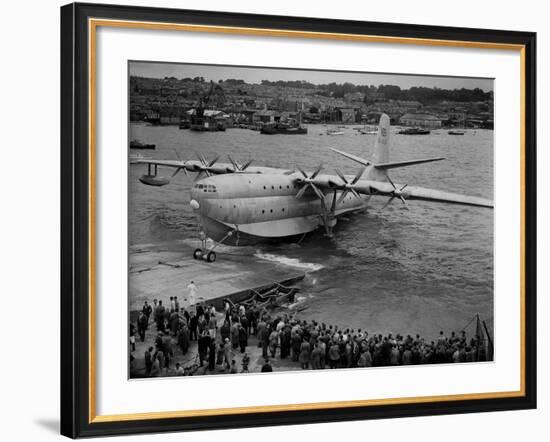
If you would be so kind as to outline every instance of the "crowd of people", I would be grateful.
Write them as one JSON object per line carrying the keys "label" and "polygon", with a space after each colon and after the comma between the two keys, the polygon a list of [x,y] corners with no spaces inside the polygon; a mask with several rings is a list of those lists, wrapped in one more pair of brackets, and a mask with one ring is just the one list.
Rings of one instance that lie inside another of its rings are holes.
{"label": "crowd of people", "polygon": [[[262,360],[261,371],[273,371],[273,360],[280,362],[291,361],[303,369],[347,368],[486,361],[490,359],[483,335],[477,331],[475,336],[468,339],[464,330],[458,333],[452,332],[448,337],[442,330],[436,340],[429,341],[418,335],[383,334],[370,334],[364,329],[344,328],[315,321],[302,320],[286,313],[276,315],[254,304],[233,305],[229,300],[224,300],[224,312],[217,312],[214,305],[197,304],[189,308],[180,307],[177,297],[170,297],[170,305],[164,306],[160,300],[154,300],[152,306],[145,302],[135,325],[130,326],[131,341],[137,338],[144,342],[147,330],[155,323],[155,344],[145,350],[145,376],[157,376],[169,374],[184,375],[192,374],[190,366],[203,367],[205,371],[233,373],[248,372],[250,361],[250,339],[261,350]],[[183,356],[188,355],[190,347],[195,340],[197,345],[197,352],[188,358],[188,364],[172,363],[176,350]],[[238,367],[236,359],[241,359]],[[130,348],[135,350],[135,343]]]}

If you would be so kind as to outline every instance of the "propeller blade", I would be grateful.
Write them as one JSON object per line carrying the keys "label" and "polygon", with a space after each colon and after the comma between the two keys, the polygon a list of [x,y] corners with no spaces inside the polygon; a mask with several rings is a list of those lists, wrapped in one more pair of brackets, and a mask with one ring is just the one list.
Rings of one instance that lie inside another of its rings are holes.
{"label": "propeller blade", "polygon": [[352,193],[356,198],[361,199],[361,197],[357,191],[354,189],[352,188],[350,189]]}
{"label": "propeller blade", "polygon": [[305,178],[306,178],[307,180],[308,176],[300,166],[296,166],[297,170],[301,172],[301,173],[304,177]]}
{"label": "propeller blade", "polygon": [[401,200],[403,203],[404,204],[406,205],[406,202],[403,196],[402,195],[398,195]]}
{"label": "propeller blade", "polygon": [[400,190],[401,191],[403,191],[408,185],[409,184],[405,184]]}
{"label": "propeller blade", "polygon": [[211,167],[219,160],[220,156],[221,155],[216,156],[208,165],[208,167]]}
{"label": "propeller blade", "polygon": [[195,152],[196,154],[203,166],[206,166],[207,163],[205,158],[203,154],[202,156],[202,153]]}
{"label": "propeller blade", "polygon": [[344,184],[348,184],[348,182],[344,175],[343,174],[339,169],[335,169],[335,170],[337,174],[344,183]]}
{"label": "propeller blade", "polygon": [[364,173],[366,169],[366,166],[363,166],[358,172],[357,174],[351,183],[353,185],[355,185],[357,183]]}
{"label": "propeller blade", "polygon": [[321,163],[311,176],[310,179],[315,179],[322,169],[323,165]]}
{"label": "propeller blade", "polygon": [[238,165],[234,159],[228,154],[227,156],[233,166],[235,172],[236,171],[239,169]]}
{"label": "propeller blade", "polygon": [[252,158],[251,160],[250,160],[241,167],[242,172],[243,171],[245,170],[252,164],[253,160]]}
{"label": "propeller blade", "polygon": [[[178,167],[171,176],[171,178],[175,177],[179,172],[182,168],[183,167]],[[184,170],[186,169],[184,168],[183,168]]]}
{"label": "propeller blade", "polygon": [[310,187],[311,186],[318,197],[319,199],[323,200],[325,196],[319,188],[312,183],[310,183]]}
{"label": "propeller blade", "polygon": [[392,201],[395,197],[396,196],[392,196],[387,202],[381,209],[382,210],[384,210]]}
{"label": "propeller blade", "polygon": [[337,205],[341,203],[345,198],[347,195],[349,191],[347,190],[346,190],[343,192],[342,193],[338,199],[336,203]]}
{"label": "propeller blade", "polygon": [[308,186],[308,184],[304,184],[297,194],[296,193],[296,198],[299,199],[302,197],[306,190]]}
{"label": "propeller blade", "polygon": [[394,183],[389,176],[388,174],[387,176],[386,176],[388,180],[394,189],[397,190],[397,188]]}

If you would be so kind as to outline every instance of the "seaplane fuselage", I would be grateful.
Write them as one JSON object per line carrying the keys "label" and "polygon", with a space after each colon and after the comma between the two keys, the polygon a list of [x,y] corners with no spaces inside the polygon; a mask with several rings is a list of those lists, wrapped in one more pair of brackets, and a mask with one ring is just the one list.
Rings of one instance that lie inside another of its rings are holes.
{"label": "seaplane fuselage", "polygon": [[[216,241],[221,241],[231,230],[236,233],[222,241],[225,245],[243,245],[269,241],[283,241],[316,230],[323,222],[323,203],[313,191],[308,189],[300,199],[295,196],[302,186],[297,182],[294,174],[287,175],[279,173],[239,173],[233,174],[212,176],[198,180],[194,183],[191,193],[191,206],[201,219],[201,224],[206,236]],[[347,195],[341,202],[336,203],[342,192],[337,189],[326,194],[324,200],[325,207],[330,208],[335,204],[334,216],[330,222],[334,224],[338,215],[364,209],[366,197],[357,198],[352,194]],[[329,179],[329,176],[318,175],[317,180]]]}

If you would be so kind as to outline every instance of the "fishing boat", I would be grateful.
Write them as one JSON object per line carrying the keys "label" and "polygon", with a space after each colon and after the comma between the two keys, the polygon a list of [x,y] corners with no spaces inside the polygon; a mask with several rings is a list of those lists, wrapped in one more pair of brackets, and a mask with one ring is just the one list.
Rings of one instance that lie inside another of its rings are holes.
{"label": "fishing boat", "polygon": [[143,143],[138,140],[133,140],[131,141],[130,142],[130,148],[133,149],[137,149],[154,150],[156,146],[155,144],[149,144]]}
{"label": "fishing boat", "polygon": [[425,135],[430,134],[431,130],[415,127],[413,128],[409,128],[400,130],[397,134],[410,135]]}
{"label": "fishing boat", "polygon": [[461,130],[449,130],[448,133],[450,135],[465,135],[465,131]]}
{"label": "fishing boat", "polygon": [[278,123],[268,124],[262,126],[260,130],[260,134],[269,134],[267,135],[277,134],[294,135],[307,134],[307,128],[297,124],[291,122],[287,123],[282,123]]}

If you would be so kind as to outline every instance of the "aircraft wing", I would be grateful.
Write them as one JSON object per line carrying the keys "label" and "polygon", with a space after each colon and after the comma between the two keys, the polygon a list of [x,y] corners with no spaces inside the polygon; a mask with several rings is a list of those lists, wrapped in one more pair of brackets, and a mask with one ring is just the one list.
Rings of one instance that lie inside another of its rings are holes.
{"label": "aircraft wing", "polygon": [[[151,166],[155,166],[154,173],[155,178],[157,175],[157,166],[166,167],[176,169],[171,178],[175,176],[179,171],[199,173],[204,173],[208,176],[232,173],[249,173],[253,174],[270,173],[284,173],[288,174],[294,172],[289,170],[269,167],[250,166],[251,161],[242,165],[234,161],[231,163],[217,163],[218,158],[208,162],[203,156],[200,160],[191,160],[187,161],[179,160],[167,160],[163,159],[157,160],[153,159],[137,158],[130,163],[135,164],[145,164],[149,166],[149,173],[151,173]],[[149,185],[151,181],[155,181],[155,185],[159,185],[157,181],[149,179],[141,181]],[[161,182],[165,185],[171,180],[162,178]]]}
{"label": "aircraft wing", "polygon": [[482,207],[493,208],[495,203],[491,200],[479,197],[459,194],[424,188],[418,187],[405,188],[403,192],[408,192],[408,196],[405,196],[405,199],[412,199],[459,204]]}
{"label": "aircraft wing", "polygon": [[[396,188],[403,190],[398,190],[405,200],[423,200],[428,201],[450,203],[473,206],[493,208],[495,204],[491,200],[475,196],[471,196],[414,186],[407,186],[403,188],[404,185],[396,184]],[[360,193],[374,195],[379,194],[392,196],[396,190],[389,182],[368,181],[359,181],[354,189]]]}
{"label": "aircraft wing", "polygon": [[138,159],[140,158],[133,160],[133,164],[147,164],[161,166],[171,167],[176,168],[181,167],[185,167],[185,161],[177,160],[164,160],[142,159]]}

